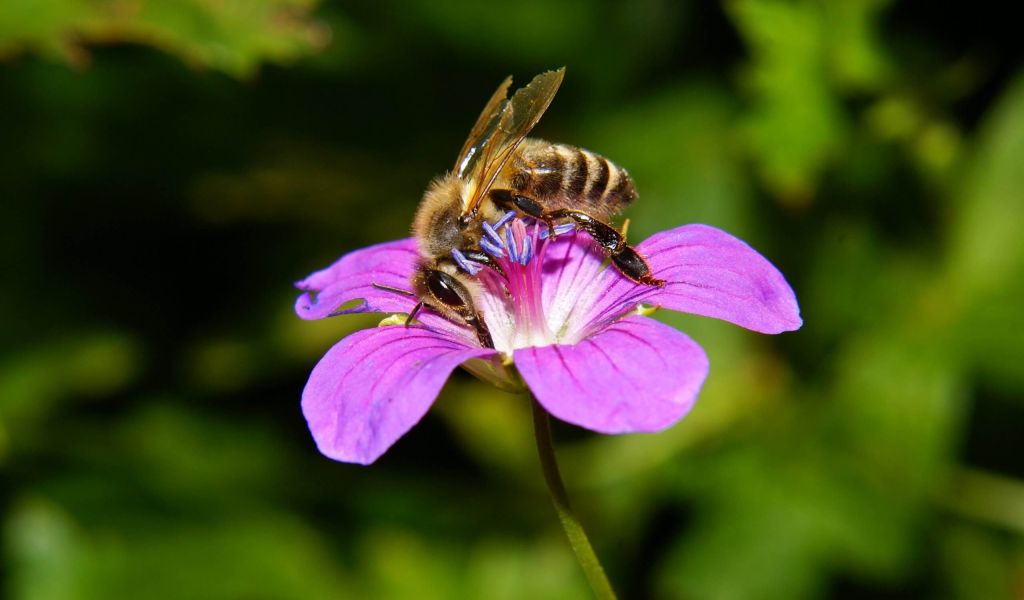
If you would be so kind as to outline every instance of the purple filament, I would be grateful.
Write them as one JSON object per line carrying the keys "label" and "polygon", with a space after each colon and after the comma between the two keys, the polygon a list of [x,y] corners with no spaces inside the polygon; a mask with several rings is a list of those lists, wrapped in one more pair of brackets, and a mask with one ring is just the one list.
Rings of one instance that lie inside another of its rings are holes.
{"label": "purple filament", "polygon": [[539,234],[539,238],[543,240],[549,237],[555,237],[569,232],[575,229],[575,225],[572,223],[565,223],[554,226],[554,236],[551,235],[551,230],[546,227],[542,228]]}
{"label": "purple filament", "polygon": [[532,238],[528,234],[523,240],[523,247],[520,256],[520,264],[524,266],[528,264],[533,255],[533,245]]}
{"label": "purple filament", "polygon": [[495,227],[488,223],[489,222],[484,221],[482,225],[483,230],[485,234],[490,241],[494,242],[495,245],[499,247],[503,245],[503,242],[497,231]]}
{"label": "purple filament", "polygon": [[503,258],[505,255],[503,248],[502,249],[503,244],[494,244],[489,238],[482,238],[479,243],[482,249],[495,258]]}
{"label": "purple filament", "polygon": [[515,262],[520,262],[520,258],[518,252],[518,250],[515,245],[515,241],[511,227],[505,228],[505,234],[506,242],[505,247],[511,260]]}
{"label": "purple filament", "polygon": [[513,219],[516,215],[515,211],[508,211],[497,221],[494,223],[493,228],[496,231]]}
{"label": "purple filament", "polygon": [[472,263],[457,249],[453,248],[451,251],[451,255],[460,268],[471,275],[475,275],[479,273],[481,267]]}

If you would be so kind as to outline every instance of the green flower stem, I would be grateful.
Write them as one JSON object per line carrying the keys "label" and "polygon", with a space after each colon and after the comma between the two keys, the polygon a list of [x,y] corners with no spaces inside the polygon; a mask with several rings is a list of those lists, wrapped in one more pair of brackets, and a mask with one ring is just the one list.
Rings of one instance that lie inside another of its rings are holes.
{"label": "green flower stem", "polygon": [[535,437],[542,470],[547,487],[560,521],[581,566],[596,597],[603,600],[614,600],[616,596],[581,524],[571,509],[567,494],[559,472],[553,445],[548,414],[535,399],[531,397]]}

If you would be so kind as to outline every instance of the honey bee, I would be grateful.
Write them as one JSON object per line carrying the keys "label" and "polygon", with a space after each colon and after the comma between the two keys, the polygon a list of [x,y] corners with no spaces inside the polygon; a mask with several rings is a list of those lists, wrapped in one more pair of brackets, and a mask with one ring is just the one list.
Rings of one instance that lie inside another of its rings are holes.
{"label": "honey bee", "polygon": [[469,273],[479,266],[489,266],[500,272],[500,267],[480,245],[483,221],[495,221],[509,210],[545,223],[553,235],[557,224],[570,223],[588,233],[609,257],[612,264],[631,281],[659,287],[665,283],[652,277],[647,260],[626,243],[624,235],[605,222],[636,200],[636,188],[627,172],[604,157],[576,147],[525,138],[549,106],[562,81],[565,68],[540,74],[508,98],[511,77],[505,79],[488,101],[458,155],[454,169],[430,184],[419,206],[412,227],[421,257],[411,282],[419,302],[409,316],[409,322],[423,305],[451,318],[459,318],[474,329],[482,345],[493,346],[486,324],[475,308],[473,298],[480,283]]}

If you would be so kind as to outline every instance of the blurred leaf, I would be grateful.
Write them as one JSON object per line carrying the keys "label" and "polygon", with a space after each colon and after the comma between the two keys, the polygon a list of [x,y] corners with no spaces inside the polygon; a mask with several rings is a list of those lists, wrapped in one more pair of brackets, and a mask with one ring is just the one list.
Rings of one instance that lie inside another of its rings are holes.
{"label": "blurred leaf", "polygon": [[163,522],[154,518],[138,529],[98,532],[92,550],[97,567],[90,597],[99,599],[120,598],[139,598],[176,600],[182,598],[202,598],[210,600],[234,600],[240,598],[263,598],[309,600],[366,597],[345,578],[329,548],[318,532],[290,515],[239,512],[221,519],[205,522]]}
{"label": "blurred leaf", "polygon": [[84,578],[89,572],[87,549],[73,520],[57,506],[38,498],[30,498],[15,504],[4,518],[3,539],[7,596],[19,600],[71,600],[84,598]]}
{"label": "blurred leaf", "polygon": [[824,448],[833,455],[831,459],[860,490],[860,522],[847,519],[847,532],[852,536],[845,554],[856,568],[882,575],[892,572],[909,558],[908,554],[921,510],[943,489],[967,414],[963,380],[948,350],[932,343],[931,339],[912,339],[886,331],[851,341],[840,360],[833,403],[828,406],[827,424],[822,430]]}
{"label": "blurred leaf", "polygon": [[848,126],[843,109],[830,84],[827,68],[830,31],[819,4],[807,1],[785,2],[778,0],[737,0],[727,4],[730,16],[751,50],[752,62],[748,67],[744,80],[752,95],[753,105],[744,125],[747,143],[766,184],[788,204],[801,204],[809,201],[815,190],[819,173],[843,146]]}
{"label": "blurred leaf", "polygon": [[[196,180],[190,202],[192,210],[201,221],[221,226],[235,222],[250,223],[279,223],[294,220],[308,230],[327,229],[334,237],[340,232],[350,239],[359,235],[368,243],[406,236],[416,197],[423,182],[416,179],[422,173],[418,165],[395,164],[394,157],[374,156],[364,149],[351,152],[330,151],[318,147],[296,150],[294,141],[278,138],[267,152],[261,154],[260,164],[250,164],[242,171],[206,173]],[[381,210],[385,198],[389,210]]]}
{"label": "blurred leaf", "polygon": [[468,564],[463,577],[466,600],[485,598],[492,600],[513,600],[524,598],[539,600],[566,600],[591,598],[591,593],[560,531],[552,531],[552,536],[525,543],[517,540],[490,537],[479,540],[472,546]]}
{"label": "blurred leaf", "polygon": [[951,207],[950,277],[969,292],[977,292],[1003,285],[1013,277],[1024,272],[1024,237],[1021,233],[1024,222],[1024,171],[1021,167],[1021,158],[1024,154],[1024,77],[1019,77],[1006,91],[985,122],[979,136],[977,149],[957,201]]}
{"label": "blurred leaf", "polygon": [[[428,26],[455,41],[462,46],[499,57],[506,61],[513,57],[526,57],[541,61],[546,57],[562,55],[582,45],[597,25],[597,13],[588,10],[587,0],[502,0],[486,5],[464,1],[440,2],[427,1],[409,2],[406,8],[419,18],[417,22],[419,26]],[[518,42],[511,45],[502,35],[493,35],[497,31],[514,31]],[[570,28],[564,27],[568,21],[576,25]],[[548,68],[557,68],[561,64],[550,64]]]}
{"label": "blurred leaf", "polygon": [[756,446],[748,444],[720,455],[704,470],[689,474],[702,478],[700,484],[709,495],[699,504],[702,509],[684,535],[677,539],[658,569],[660,597],[731,598],[811,598],[821,584],[818,552],[830,529],[828,476],[817,471],[811,460],[797,460],[798,456],[811,456],[805,440],[791,438],[787,444],[777,440],[768,448],[762,439]]}
{"label": "blurred leaf", "polygon": [[831,78],[845,91],[862,92],[875,90],[891,76],[891,70],[886,53],[882,49],[878,22],[881,12],[891,4],[893,0],[834,0],[820,4],[825,27],[828,33],[826,37]]}
{"label": "blurred leaf", "polygon": [[919,515],[941,484],[961,413],[955,374],[919,350],[908,352],[875,345],[869,351],[852,353],[847,362],[851,373],[840,378],[836,399],[827,406],[822,423],[806,412],[794,412],[791,419],[769,420],[763,431],[746,434],[738,449],[713,458],[689,477],[700,477],[701,510],[693,528],[680,538],[659,572],[664,597],[765,598],[810,598],[819,596],[827,582],[822,575],[833,565],[871,580],[889,581],[905,570],[912,556]]}
{"label": "blurred leaf", "polygon": [[134,339],[116,332],[81,333],[73,337],[10,356],[0,365],[0,428],[9,427],[15,440],[30,437],[36,433],[34,427],[56,410],[60,403],[73,398],[79,400],[105,396],[121,390],[138,376],[141,366],[142,355]]}
{"label": "blurred leaf", "polygon": [[[941,578],[948,585],[951,592],[949,597],[961,600],[981,600],[1020,597],[1013,592],[1019,589],[1019,582],[1014,582],[1015,571],[1019,571],[1008,557],[1005,547],[1006,542],[1002,542],[979,528],[961,524],[954,524],[942,531],[938,548],[943,564]],[[1018,547],[1016,554],[1020,563],[1021,551]]]}
{"label": "blurred leaf", "polygon": [[260,507],[281,492],[279,485],[287,475],[288,449],[274,432],[241,419],[224,419],[187,410],[166,397],[140,401],[137,409],[114,423],[98,420],[78,419],[71,425],[52,426],[53,431],[62,431],[72,442],[46,449],[76,468],[70,473],[47,483],[52,494],[64,494],[66,504],[82,514],[94,514],[119,523],[124,515],[106,514],[102,506],[116,498],[124,510],[150,510],[149,502],[204,514],[255,505]]}
{"label": "blurred leaf", "polygon": [[739,235],[747,233],[751,224],[745,220],[750,205],[750,187],[743,177],[729,133],[737,109],[733,100],[721,89],[708,85],[670,85],[635,103],[586,122],[580,136],[580,146],[598,149],[628,170],[638,184],[639,198],[626,214],[632,221],[630,237],[639,240],[661,229],[693,222],[711,223]]}
{"label": "blurred leaf", "polygon": [[951,480],[947,490],[937,499],[946,508],[960,515],[994,527],[998,527],[1024,536],[1024,481],[1008,477],[967,468],[961,468]]}
{"label": "blurred leaf", "polygon": [[489,469],[499,469],[503,472],[522,475],[528,474],[532,480],[537,466],[536,452],[532,438],[532,424],[528,399],[523,395],[513,395],[476,382],[463,385],[454,385],[450,382],[435,408],[446,420],[469,454]]}
{"label": "blurred leaf", "polygon": [[559,537],[527,542],[516,539],[489,536],[457,546],[443,539],[427,539],[411,532],[389,528],[373,529],[362,541],[359,554],[371,593],[368,597],[398,600],[408,598],[432,600],[489,598],[497,600],[522,598],[559,600],[591,597],[585,581],[564,540]]}
{"label": "blurred leaf", "polygon": [[327,43],[330,33],[310,19],[310,13],[319,0],[228,0],[213,2],[196,0],[5,0],[4,10],[0,14],[0,56],[27,50],[61,58],[74,64],[80,64],[88,59],[86,45],[130,42],[150,45],[178,55],[196,65],[219,69],[236,76],[249,76],[262,61],[286,62]]}
{"label": "blurred leaf", "polygon": [[[499,0],[483,4],[465,0],[444,2],[419,0],[400,4],[405,26],[419,33],[425,29],[432,44],[448,44],[492,69],[494,65],[527,64],[537,70],[566,66],[574,81],[569,86],[599,96],[635,80],[638,66],[669,55],[675,43],[673,28],[684,22],[688,7],[668,0],[636,0],[627,4],[610,3],[601,5],[585,0]],[[514,32],[516,42],[511,44],[505,35],[494,35],[500,31]],[[613,44],[605,43],[612,37],[617,41]]]}
{"label": "blurred leaf", "polygon": [[392,529],[379,529],[370,532],[362,542],[362,547],[359,553],[364,562],[364,570],[372,584],[373,592],[370,597],[391,599],[410,598],[421,598],[425,600],[441,600],[456,597],[461,570],[455,549],[433,540],[429,543],[409,532]]}
{"label": "blurred leaf", "polygon": [[169,487],[163,493],[187,493],[189,488],[208,497],[213,492],[229,492],[245,485],[259,486],[271,479],[268,475],[282,472],[284,458],[274,439],[268,432],[248,427],[238,421],[226,422],[184,411],[172,404],[155,404],[141,410],[122,424],[123,444],[135,452],[134,459],[147,469],[159,474],[153,480],[164,480]]}
{"label": "blurred leaf", "polygon": [[980,131],[977,149],[962,187],[950,209],[950,247],[948,285],[958,292],[954,298],[963,317],[955,332],[962,347],[982,368],[1018,389],[1024,388],[1024,372],[1021,368],[1019,357],[1024,355],[1024,313],[1021,309],[1024,292],[1024,171],[1020,164],[1024,153],[1024,77],[1019,77],[1006,91]]}
{"label": "blurred leaf", "polygon": [[1001,288],[976,294],[966,306],[952,333],[950,343],[956,344],[959,350],[972,360],[976,369],[993,387],[1005,389],[1011,392],[1009,398],[1024,401],[1018,392],[1024,389],[1024,370],[1020,360],[1024,353],[1024,313],[1021,309],[1024,298],[1024,270],[1003,282]]}
{"label": "blurred leaf", "polygon": [[239,340],[227,339],[215,339],[204,342],[188,355],[194,361],[190,368],[192,379],[201,387],[208,390],[229,391],[240,389],[250,382],[256,374],[257,361],[254,352],[254,347]]}

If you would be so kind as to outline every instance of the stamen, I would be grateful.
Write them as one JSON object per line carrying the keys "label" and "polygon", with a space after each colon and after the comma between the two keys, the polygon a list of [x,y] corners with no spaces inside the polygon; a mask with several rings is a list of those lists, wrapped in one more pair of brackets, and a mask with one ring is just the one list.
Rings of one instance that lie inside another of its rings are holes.
{"label": "stamen", "polygon": [[520,262],[520,259],[511,227],[505,229],[505,234],[506,242],[505,247],[511,260],[515,262]]}
{"label": "stamen", "polygon": [[515,217],[516,214],[515,211],[508,211],[497,221],[494,223],[493,227],[494,231],[499,229],[506,224]]}
{"label": "stamen", "polygon": [[481,248],[490,255],[496,258],[503,258],[505,254],[502,248],[503,244],[499,245],[495,245],[489,238],[482,238],[479,242]]}
{"label": "stamen", "polygon": [[475,265],[466,258],[460,250],[453,248],[451,251],[451,255],[460,268],[471,275],[477,275],[481,269],[481,266]]}
{"label": "stamen", "polygon": [[531,235],[523,238],[523,247],[520,256],[519,263],[524,266],[528,264],[533,255],[533,244]]}
{"label": "stamen", "polygon": [[539,239],[544,240],[550,237],[556,237],[559,235],[567,233],[575,229],[575,224],[571,223],[565,223],[554,226],[554,236],[551,235],[550,229],[546,227],[542,228],[539,234]]}
{"label": "stamen", "polygon": [[483,230],[488,239],[494,242],[495,245],[499,247],[503,245],[503,242],[496,229],[492,225],[485,221],[482,224]]}

